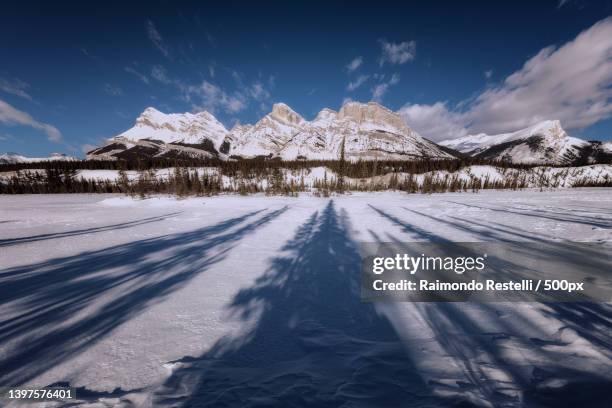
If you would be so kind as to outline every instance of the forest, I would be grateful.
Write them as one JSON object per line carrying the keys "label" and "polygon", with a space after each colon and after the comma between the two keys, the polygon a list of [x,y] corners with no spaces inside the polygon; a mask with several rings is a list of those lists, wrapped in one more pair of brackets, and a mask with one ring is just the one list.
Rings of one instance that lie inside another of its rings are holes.
{"label": "forest", "polygon": [[[519,189],[531,186],[524,172],[536,168],[536,164],[520,164],[471,158],[447,160],[383,161],[348,161],[342,158],[332,161],[287,161],[264,159],[225,161],[213,159],[166,159],[57,161],[9,164],[0,165],[0,194],[98,193],[121,193],[143,197],[149,194],[174,194],[179,196],[198,195],[214,195],[219,193],[293,195],[308,191],[324,196],[351,191],[371,191],[394,190],[416,193],[427,193],[463,191],[477,191],[481,189]],[[462,177],[454,173],[471,166],[493,166],[503,173],[502,179],[493,180],[487,177]],[[80,170],[113,170],[118,173],[115,179],[92,179],[79,176]],[[575,182],[573,186],[612,186],[612,179],[594,180],[585,178]],[[542,188],[555,187],[560,184],[549,176],[543,174],[534,186]],[[304,179],[314,167],[326,169],[321,177],[310,177],[308,182]],[[172,169],[166,177],[160,177],[156,172],[161,169]],[[127,172],[136,172],[136,176],[129,177]]]}

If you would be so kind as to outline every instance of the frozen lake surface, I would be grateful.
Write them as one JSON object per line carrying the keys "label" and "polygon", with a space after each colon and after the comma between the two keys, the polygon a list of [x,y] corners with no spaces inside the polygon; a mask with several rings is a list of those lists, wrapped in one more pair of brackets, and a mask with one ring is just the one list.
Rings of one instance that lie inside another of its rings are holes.
{"label": "frozen lake surface", "polygon": [[16,385],[29,386],[68,385],[76,388],[82,405],[101,406],[352,406],[471,406],[593,406],[608,399],[612,378],[612,308],[609,303],[564,304],[560,303],[362,303],[359,296],[360,260],[357,242],[467,241],[582,241],[605,243],[612,239],[612,188],[543,191],[489,191],[427,195],[392,193],[366,193],[328,199],[312,197],[225,196],[179,200],[163,197],[135,200],[121,196],[87,195],[0,196],[0,386]]}

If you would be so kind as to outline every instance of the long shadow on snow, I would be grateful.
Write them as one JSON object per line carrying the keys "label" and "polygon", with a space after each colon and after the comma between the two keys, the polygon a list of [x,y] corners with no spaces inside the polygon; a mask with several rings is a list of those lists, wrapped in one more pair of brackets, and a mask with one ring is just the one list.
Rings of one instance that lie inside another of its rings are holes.
{"label": "long shadow on snow", "polygon": [[[476,391],[479,396],[494,405],[534,405],[575,406],[584,403],[591,406],[605,406],[610,381],[596,373],[565,367],[547,371],[536,366],[524,367],[508,361],[505,356],[505,348],[498,342],[510,337],[528,348],[549,344],[564,345],[554,341],[538,339],[548,337],[541,328],[534,324],[528,317],[514,313],[514,318],[509,321],[498,318],[507,312],[504,303],[494,304],[482,303],[478,305],[480,315],[473,316],[462,308],[462,304],[441,302],[429,304],[425,303],[416,305],[441,346],[448,356],[452,357],[461,368],[467,381],[463,386],[467,392]],[[562,323],[562,330],[573,329],[580,337],[604,350],[610,350],[612,344],[610,336],[612,309],[608,304],[588,303],[547,303],[539,308],[541,314],[555,318]],[[523,239],[530,239],[544,244],[551,241],[535,237],[524,231],[505,226],[501,228],[478,223],[481,228],[492,227],[487,230],[476,230],[470,224],[473,220],[465,221],[452,217],[455,221],[442,220],[424,213],[404,208],[415,214],[476,235],[481,239],[513,242],[506,239],[508,235]],[[380,216],[390,220],[404,231],[416,234],[416,238],[436,242],[449,242],[444,238],[433,234],[376,208],[372,207]],[[592,259],[587,253],[568,255],[573,249],[569,243],[559,251],[559,243],[554,243],[547,256],[570,257],[575,261],[577,255]],[[565,359],[562,351],[541,348],[540,352],[553,368],[556,362]],[[539,389],[539,384],[554,378],[566,380],[563,387]],[[489,332],[490,328],[481,327],[481,323],[488,320],[498,323],[499,332]],[[604,268],[607,261],[596,258],[584,262],[592,263],[592,267]],[[489,374],[491,367],[501,370],[505,379],[493,378]],[[506,262],[501,267],[516,271],[517,267]],[[530,333],[533,337],[525,336],[520,333]]]}
{"label": "long shadow on snow", "polygon": [[183,286],[212,265],[222,260],[240,239],[277,217],[285,211],[287,207],[268,213],[248,223],[243,223],[262,211],[252,212],[217,224],[188,232],[148,239],[63,258],[55,259],[25,267],[13,268],[0,275],[0,347],[10,347],[13,351],[0,362],[0,385],[19,385],[82,351],[154,303]]}
{"label": "long shadow on snow", "polygon": [[347,215],[339,214],[331,201],[321,214],[315,213],[298,230],[295,237],[284,245],[286,256],[273,259],[270,269],[251,287],[238,292],[229,309],[245,320],[256,319],[255,326],[242,335],[221,339],[210,351],[196,358],[188,357],[179,360],[180,367],[157,393],[156,405],[213,407],[296,406],[402,406],[413,405],[436,406],[445,405],[440,398],[434,397],[420,376],[408,353],[388,319],[376,311],[374,304],[360,302],[360,258],[356,247],[349,235]]}
{"label": "long shadow on snow", "polygon": [[114,231],[129,228],[163,220],[167,218],[181,213],[181,211],[167,214],[130,221],[109,225],[55,233],[42,234],[33,236],[16,238],[0,239],[0,247],[11,246],[19,244],[61,238],[76,236],[106,231]]}
{"label": "long shadow on snow", "polygon": [[490,211],[511,214],[540,219],[546,219],[559,222],[570,223],[585,225],[601,228],[612,228],[612,221],[604,219],[586,216],[581,216],[550,211],[543,209],[539,209],[534,212],[520,211],[514,208],[498,208],[461,203],[460,202],[448,201],[450,203],[480,210],[488,210]]}

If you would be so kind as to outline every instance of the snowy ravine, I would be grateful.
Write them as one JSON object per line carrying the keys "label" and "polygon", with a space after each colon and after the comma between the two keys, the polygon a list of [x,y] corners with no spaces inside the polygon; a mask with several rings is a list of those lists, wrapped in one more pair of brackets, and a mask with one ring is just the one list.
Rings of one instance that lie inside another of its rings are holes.
{"label": "snowy ravine", "polygon": [[551,406],[590,406],[606,397],[612,384],[612,306],[608,303],[573,304],[551,303],[362,303],[359,296],[360,262],[358,241],[425,241],[443,239],[458,241],[589,241],[603,243],[612,240],[612,188],[543,191],[490,191],[428,195],[393,193],[354,194],[330,199],[311,197],[224,196],[178,200],[166,196],[141,200],[109,195],[0,196],[0,386],[74,386],[83,406],[381,406],[445,406],[463,403],[479,406]]}

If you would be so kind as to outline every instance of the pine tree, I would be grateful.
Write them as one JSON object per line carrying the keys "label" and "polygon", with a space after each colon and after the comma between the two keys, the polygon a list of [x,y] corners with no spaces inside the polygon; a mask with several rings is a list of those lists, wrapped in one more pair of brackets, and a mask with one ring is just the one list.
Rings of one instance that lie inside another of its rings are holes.
{"label": "pine tree", "polygon": [[346,170],[345,153],[345,138],[344,136],[341,143],[340,152],[340,157],[338,173],[338,179],[337,183],[338,187],[338,191],[341,193],[343,192],[345,187],[344,184],[344,175]]}

